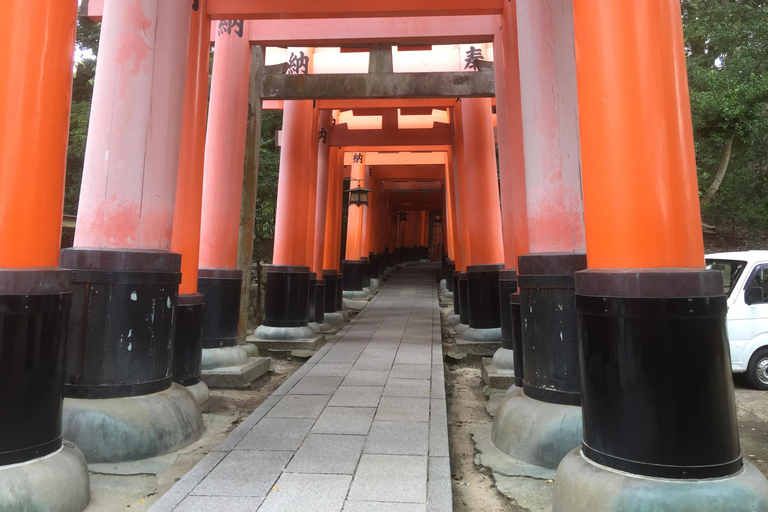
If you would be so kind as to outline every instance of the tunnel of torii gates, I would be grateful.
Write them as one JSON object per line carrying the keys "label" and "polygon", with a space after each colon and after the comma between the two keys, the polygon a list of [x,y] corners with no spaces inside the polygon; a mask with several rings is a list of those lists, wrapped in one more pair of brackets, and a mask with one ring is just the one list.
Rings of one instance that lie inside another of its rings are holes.
{"label": "tunnel of torii gates", "polygon": [[[267,270],[265,319],[251,340],[269,348],[312,340],[326,322],[343,323],[342,295],[364,298],[382,275],[405,261],[442,258],[446,293],[454,292],[455,315],[450,319],[464,344],[498,342],[494,361],[516,381],[494,420],[493,442],[513,457],[558,470],[554,485],[554,511],[680,510],[766,510],[767,483],[740,451],[725,324],[726,305],[721,274],[705,269],[679,0],[391,0],[387,2],[283,0],[91,0],[82,7],[103,25],[73,249],[59,250],[77,0],[5,0],[1,33],[0,121],[0,509],[83,510],[89,498],[86,463],[133,460],[169,452],[191,443],[204,429],[194,389],[204,368],[239,364],[247,358],[244,343],[262,109],[284,110],[273,263]],[[344,179],[370,190],[367,206],[349,205],[345,241],[341,241]],[[209,79],[210,44],[216,49]]]}

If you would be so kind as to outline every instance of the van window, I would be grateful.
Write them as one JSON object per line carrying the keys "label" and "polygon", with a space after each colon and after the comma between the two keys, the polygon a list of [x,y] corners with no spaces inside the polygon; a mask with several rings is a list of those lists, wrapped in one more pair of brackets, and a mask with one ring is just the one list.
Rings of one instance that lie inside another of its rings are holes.
{"label": "van window", "polygon": [[760,265],[755,271],[746,288],[747,291],[751,288],[760,288],[763,300],[756,303],[768,303],[768,265]]}
{"label": "van window", "polygon": [[747,261],[731,260],[716,260],[706,259],[707,270],[719,270],[723,272],[724,289],[726,296],[730,296],[733,287],[736,283],[747,265]]}

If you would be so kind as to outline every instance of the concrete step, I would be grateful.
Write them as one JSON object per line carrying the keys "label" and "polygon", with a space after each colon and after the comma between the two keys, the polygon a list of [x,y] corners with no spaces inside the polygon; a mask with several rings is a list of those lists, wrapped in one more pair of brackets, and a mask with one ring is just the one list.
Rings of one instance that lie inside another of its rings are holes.
{"label": "concrete step", "polygon": [[254,344],[262,351],[266,350],[273,351],[294,351],[298,350],[307,351],[316,351],[324,345],[326,340],[326,336],[322,334],[318,335],[308,339],[290,340],[267,340],[257,339],[253,336],[248,338],[248,343]]}
{"label": "concrete step", "polygon": [[488,388],[489,392],[506,392],[514,383],[514,373],[509,371],[499,371],[493,364],[493,358],[482,358],[482,376],[484,381]]}
{"label": "concrete step", "polygon": [[270,359],[265,357],[249,357],[246,363],[240,365],[220,368],[202,371],[201,379],[209,388],[224,389],[243,389],[249,387],[252,382],[269,371],[270,363]]}

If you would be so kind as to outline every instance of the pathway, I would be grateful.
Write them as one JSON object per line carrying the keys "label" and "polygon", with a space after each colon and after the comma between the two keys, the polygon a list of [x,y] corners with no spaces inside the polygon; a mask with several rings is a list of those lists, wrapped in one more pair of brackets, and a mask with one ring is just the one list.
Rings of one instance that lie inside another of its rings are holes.
{"label": "pathway", "polygon": [[369,305],[295,373],[151,508],[151,512],[305,512],[449,512],[452,508],[445,391],[435,265],[421,265],[396,271]]}

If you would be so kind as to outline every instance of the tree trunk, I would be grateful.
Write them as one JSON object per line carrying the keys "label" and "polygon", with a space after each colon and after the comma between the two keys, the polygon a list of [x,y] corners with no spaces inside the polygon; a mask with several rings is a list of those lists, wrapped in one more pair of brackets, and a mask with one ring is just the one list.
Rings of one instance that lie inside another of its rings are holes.
{"label": "tree trunk", "polygon": [[701,199],[700,202],[702,206],[708,203],[718,190],[723,180],[728,167],[732,152],[732,146],[734,141],[735,135],[733,135],[722,149],[720,163],[714,179],[707,191]]}

